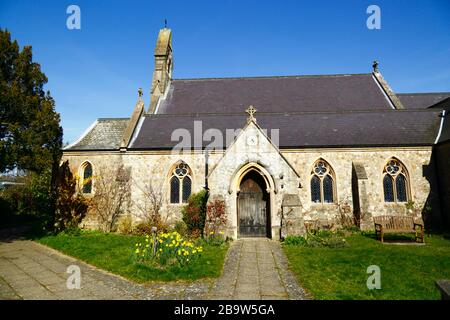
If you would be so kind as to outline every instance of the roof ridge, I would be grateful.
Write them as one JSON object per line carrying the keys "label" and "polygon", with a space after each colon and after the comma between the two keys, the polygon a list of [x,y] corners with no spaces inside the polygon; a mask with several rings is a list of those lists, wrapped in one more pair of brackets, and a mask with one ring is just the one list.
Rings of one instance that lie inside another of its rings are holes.
{"label": "roof ridge", "polygon": [[216,80],[240,80],[267,79],[290,78],[297,78],[320,77],[332,77],[355,76],[367,76],[372,74],[370,73],[345,73],[343,74],[329,74],[307,75],[283,75],[265,76],[233,77],[216,77],[194,78],[185,78],[173,79],[173,81],[195,81]]}
{"label": "roof ridge", "polygon": [[130,118],[121,117],[117,118],[107,117],[109,118],[97,118],[98,121],[102,121],[117,120],[129,120]]}
{"label": "roof ridge", "polygon": [[[368,113],[393,113],[398,112],[405,113],[420,112],[424,113],[429,112],[437,112],[426,108],[424,109],[402,109],[370,110],[348,110],[326,111],[305,111],[283,112],[257,112],[256,119],[260,115],[290,115],[313,114],[345,114]],[[248,115],[242,113],[190,113],[168,114],[145,114],[144,117],[177,117],[184,116],[188,117],[209,116],[240,116],[244,117]]]}

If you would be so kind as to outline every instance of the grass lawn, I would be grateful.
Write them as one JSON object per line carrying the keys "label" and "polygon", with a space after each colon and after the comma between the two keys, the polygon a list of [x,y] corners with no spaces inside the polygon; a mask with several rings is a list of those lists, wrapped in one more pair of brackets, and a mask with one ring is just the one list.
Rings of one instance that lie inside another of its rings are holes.
{"label": "grass lawn", "polygon": [[182,269],[178,265],[168,267],[164,269],[147,265],[135,263],[132,257],[132,253],[135,247],[135,243],[142,241],[143,237],[95,232],[82,232],[81,235],[76,236],[61,234],[54,236],[47,236],[39,238],[36,241],[60,251],[68,255],[79,259],[92,265],[140,283],[156,280],[162,281],[183,280],[193,280],[201,278],[214,278],[220,276],[222,270],[224,259],[229,245],[215,246],[203,245],[204,249],[201,257]]}
{"label": "grass lawn", "polygon": [[[442,236],[430,235],[425,236],[426,246],[383,244],[371,237],[357,233],[345,238],[350,246],[342,248],[315,248],[292,245],[282,245],[288,258],[291,270],[295,273],[300,283],[316,299],[440,299],[440,294],[435,285],[435,280],[445,278],[450,280],[450,239]],[[372,274],[366,274],[367,268],[370,264],[380,266],[381,274],[381,289],[369,290],[366,285],[367,278]]]}

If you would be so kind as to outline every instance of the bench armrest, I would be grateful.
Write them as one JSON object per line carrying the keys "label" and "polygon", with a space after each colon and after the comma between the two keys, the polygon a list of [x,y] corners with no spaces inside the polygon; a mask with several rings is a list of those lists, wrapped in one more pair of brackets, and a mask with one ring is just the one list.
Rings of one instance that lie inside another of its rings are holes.
{"label": "bench armrest", "polygon": [[375,229],[378,230],[382,230],[383,226],[382,224],[378,223],[374,223],[375,225]]}
{"label": "bench armrest", "polygon": [[420,227],[418,228],[423,229],[424,227],[425,226],[421,223],[418,223],[414,222],[414,230],[416,227]]}

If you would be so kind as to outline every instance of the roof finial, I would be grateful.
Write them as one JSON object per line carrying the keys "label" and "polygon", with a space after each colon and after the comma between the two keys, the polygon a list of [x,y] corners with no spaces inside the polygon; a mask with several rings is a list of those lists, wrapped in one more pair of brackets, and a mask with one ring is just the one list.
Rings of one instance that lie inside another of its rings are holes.
{"label": "roof finial", "polygon": [[165,19],[164,22],[164,28],[167,28],[167,19]]}
{"label": "roof finial", "polygon": [[138,98],[141,102],[142,100],[143,92],[142,88],[139,88],[138,90],[138,94],[139,98]]}
{"label": "roof finial", "polygon": [[254,115],[257,111],[258,110],[251,105],[246,109],[246,113],[250,114],[249,115],[249,117],[247,119],[247,123],[254,122],[256,123],[256,119],[255,119]]}
{"label": "roof finial", "polygon": [[376,60],[374,60],[373,64],[372,68],[373,66],[373,72],[379,72],[378,68],[379,62]]}

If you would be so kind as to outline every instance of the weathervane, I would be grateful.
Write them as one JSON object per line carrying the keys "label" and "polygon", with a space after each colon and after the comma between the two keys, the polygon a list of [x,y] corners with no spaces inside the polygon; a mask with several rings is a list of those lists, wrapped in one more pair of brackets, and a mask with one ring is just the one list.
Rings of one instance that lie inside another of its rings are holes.
{"label": "weathervane", "polygon": [[164,22],[164,28],[167,28],[167,19],[165,19]]}
{"label": "weathervane", "polygon": [[142,100],[143,92],[142,88],[139,88],[138,90],[139,100]]}
{"label": "weathervane", "polygon": [[249,117],[247,119],[247,123],[254,122],[256,123],[256,119],[255,119],[254,115],[257,111],[258,110],[251,105],[246,109],[246,113],[250,114],[249,115]]}

